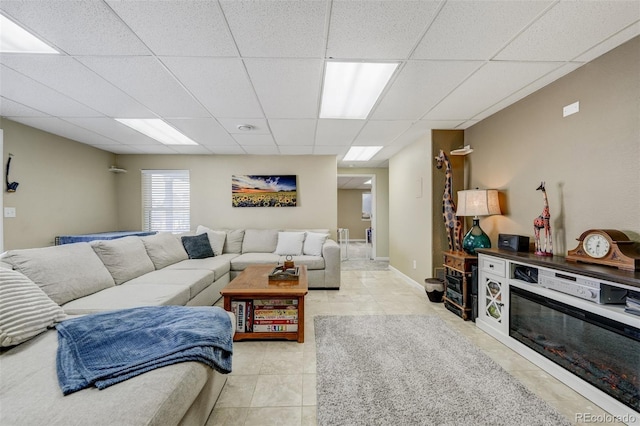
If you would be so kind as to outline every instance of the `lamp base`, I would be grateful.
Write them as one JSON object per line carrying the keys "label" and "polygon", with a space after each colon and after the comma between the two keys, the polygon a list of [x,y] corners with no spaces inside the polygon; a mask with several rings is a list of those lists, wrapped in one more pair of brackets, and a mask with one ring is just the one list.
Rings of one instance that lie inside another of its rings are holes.
{"label": "lamp base", "polygon": [[472,255],[476,255],[476,249],[485,248],[491,248],[491,243],[489,238],[485,232],[480,228],[479,223],[479,219],[474,218],[472,227],[463,238],[463,250],[467,253]]}

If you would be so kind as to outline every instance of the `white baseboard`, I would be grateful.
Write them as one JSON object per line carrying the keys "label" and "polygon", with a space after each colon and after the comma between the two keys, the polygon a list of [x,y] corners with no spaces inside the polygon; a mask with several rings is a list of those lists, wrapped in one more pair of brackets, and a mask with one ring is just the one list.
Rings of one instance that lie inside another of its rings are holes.
{"label": "white baseboard", "polygon": [[424,286],[414,280],[408,276],[391,266],[389,266],[389,269],[395,272],[409,284],[413,286],[422,290],[424,290]]}

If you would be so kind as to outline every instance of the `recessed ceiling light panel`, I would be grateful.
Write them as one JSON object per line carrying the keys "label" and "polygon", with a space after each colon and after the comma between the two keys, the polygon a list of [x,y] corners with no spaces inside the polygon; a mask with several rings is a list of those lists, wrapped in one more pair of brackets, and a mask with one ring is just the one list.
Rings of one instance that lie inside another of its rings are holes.
{"label": "recessed ceiling light panel", "polygon": [[328,62],[326,66],[324,80],[320,118],[353,119],[366,119],[399,64],[395,63],[338,62]]}
{"label": "recessed ceiling light panel", "polygon": [[168,124],[160,119],[117,119],[115,120],[166,145],[198,145],[197,143]]}
{"label": "recessed ceiling light panel", "polygon": [[352,146],[347,153],[343,159],[343,161],[367,161],[374,157],[377,152],[381,150],[383,146]]}
{"label": "recessed ceiling light panel", "polygon": [[5,53],[35,53],[58,54],[60,53],[29,32],[0,13],[0,52]]}

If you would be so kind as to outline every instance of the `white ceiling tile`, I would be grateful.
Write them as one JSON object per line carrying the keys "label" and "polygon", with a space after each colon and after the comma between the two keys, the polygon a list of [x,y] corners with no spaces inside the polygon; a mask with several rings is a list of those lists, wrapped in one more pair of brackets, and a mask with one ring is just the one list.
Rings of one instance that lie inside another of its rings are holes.
{"label": "white ceiling tile", "polygon": [[492,106],[473,117],[474,120],[479,121],[497,112],[518,101],[549,84],[583,65],[584,64],[572,62],[564,65],[521,89],[508,96]]}
{"label": "white ceiling tile", "polygon": [[[271,134],[271,132],[268,125],[267,120],[263,119],[249,118],[221,118],[218,120],[220,123],[228,133],[235,134]],[[253,126],[253,129],[248,131],[239,129],[237,128],[242,125],[248,125]]]}
{"label": "white ceiling tile", "polygon": [[92,145],[117,145],[119,142],[75,125],[71,123],[58,118],[50,117],[14,117],[12,120],[53,134],[67,138],[71,140],[78,141]]}
{"label": "white ceiling tile", "polygon": [[278,155],[279,153],[277,146],[243,146],[243,148],[247,154],[254,155]]}
{"label": "white ceiling tile", "polygon": [[209,116],[205,109],[191,97],[189,93],[185,91],[159,61],[151,57],[97,57],[82,57],[78,59],[98,74],[160,116],[165,116],[178,118],[183,117],[205,117]]}
{"label": "white ceiling tile", "polygon": [[323,68],[323,61],[314,59],[293,59],[289,60],[263,59],[250,59],[245,61],[249,74],[267,118],[317,118],[321,83]]}
{"label": "white ceiling tile", "polygon": [[327,5],[327,1],[276,1],[263,2],[234,0],[220,2],[225,15],[241,54],[245,57],[323,57],[325,44],[325,25]]}
{"label": "white ceiling tile", "polygon": [[209,147],[216,146],[237,146],[236,142],[218,122],[211,118],[204,118],[200,119],[168,119],[167,122],[196,142]]}
{"label": "white ceiling tile", "polygon": [[510,62],[490,62],[475,73],[425,116],[424,118],[432,120],[453,119],[469,119],[516,91],[540,78],[562,65],[554,62],[532,62],[528,63]]}
{"label": "white ceiling tile", "polygon": [[239,155],[247,153],[243,148],[236,144],[235,146],[208,146],[208,149],[215,154],[226,155]]}
{"label": "white ceiling tile", "polygon": [[111,118],[67,118],[64,120],[77,126],[112,139],[120,143],[128,145],[146,145],[159,143],[157,141]]}
{"label": "white ceiling tile", "polygon": [[602,40],[611,36],[640,19],[640,4],[637,0],[627,1],[601,1],[565,1],[556,3],[552,8],[497,55],[496,59],[507,60],[568,61],[573,59],[587,51]]}
{"label": "white ceiling tile", "polygon": [[406,64],[398,76],[372,113],[372,119],[405,119],[414,120],[421,117],[457,86],[474,71],[482,66],[483,62],[475,61],[413,61]]}
{"label": "white ceiling tile", "polygon": [[2,97],[24,105],[28,105],[31,108],[51,115],[64,116],[100,116],[98,112],[87,107],[73,100],[54,90],[4,66],[0,66],[0,86],[2,90]]}
{"label": "white ceiling tile", "polygon": [[254,135],[236,134],[232,136],[238,143],[245,148],[248,146],[274,146],[275,148],[275,143],[271,135]]}
{"label": "white ceiling tile", "polygon": [[290,120],[272,119],[269,122],[274,138],[277,144],[281,146],[306,145],[313,146],[315,138],[316,122],[318,120],[310,119]]}
{"label": "white ceiling tile", "polygon": [[283,155],[313,155],[313,146],[285,146],[279,145],[279,152]]}
{"label": "white ceiling tile", "polygon": [[174,145],[170,147],[176,152],[180,154],[199,155],[208,155],[213,154],[209,147],[204,146],[200,145]]}
{"label": "white ceiling tile", "polygon": [[22,104],[12,101],[12,100],[0,97],[0,116],[9,117],[13,116],[32,117],[39,117],[48,116],[48,114],[34,109]]}
{"label": "white ceiling tile", "polygon": [[184,57],[162,57],[162,61],[185,86],[208,110],[212,114],[217,117],[247,117],[258,118],[263,117],[263,113],[241,59],[204,58]]}
{"label": "white ceiling tile", "polygon": [[421,120],[416,122],[408,129],[395,139],[393,145],[403,147],[420,139],[428,136],[430,139],[431,130],[439,127],[434,127],[434,122],[425,120]]}
{"label": "white ceiling tile", "polygon": [[455,129],[464,122],[461,120],[422,120],[427,127],[427,128],[431,129],[448,130]]}
{"label": "white ceiling tile", "polygon": [[76,55],[94,54],[109,55],[148,55],[150,52],[136,36],[103,1],[60,1],[38,0],[27,1],[1,0],[0,8],[21,25],[33,29],[38,36],[69,54]]}
{"label": "white ceiling tile", "polygon": [[319,119],[316,132],[316,145],[332,145],[347,146],[351,144],[365,124],[365,120],[349,120],[327,119]]}
{"label": "white ceiling tile", "polygon": [[466,129],[478,123],[480,121],[478,120],[468,120],[466,121],[457,127],[457,129]]}
{"label": "white ceiling tile", "polygon": [[178,153],[173,146],[164,145],[158,142],[156,145],[136,145],[135,148],[141,152],[139,153],[146,154],[174,154]]}
{"label": "white ceiling tile", "polygon": [[71,57],[55,55],[4,55],[1,62],[8,67],[33,79],[95,110],[112,117],[123,117],[149,118],[153,117],[153,113],[125,93],[115,87]]}
{"label": "white ceiling tile", "polygon": [[137,147],[118,144],[116,145],[100,145],[96,146],[96,147],[105,151],[110,152],[116,154],[140,154],[142,153]]}
{"label": "white ceiling tile", "polygon": [[440,2],[434,1],[425,2],[421,1],[336,1],[332,2],[331,19],[326,56],[334,58],[402,59],[406,59],[416,45],[434,17]]}
{"label": "white ceiling tile", "polygon": [[117,1],[107,0],[108,4],[156,55],[207,56],[237,56],[238,53],[221,11],[217,3],[200,1],[191,2],[187,8],[184,1]]}
{"label": "white ceiling tile", "polygon": [[640,21],[617,33],[613,36],[605,40],[583,54],[574,59],[579,62],[587,62],[593,60],[607,52],[626,42],[639,35],[640,35]]}
{"label": "white ceiling tile", "polygon": [[425,59],[466,59],[489,60],[519,32],[523,29],[541,12],[550,5],[552,1],[455,1],[446,3],[413,54],[412,58]]}
{"label": "white ceiling tile", "polygon": [[316,145],[313,151],[315,155],[345,155],[348,149],[348,146],[334,145]]}
{"label": "white ceiling tile", "polygon": [[353,142],[354,145],[361,145],[382,146],[391,144],[393,140],[406,130],[412,125],[412,121],[406,120],[389,120],[379,121],[369,120],[357,137]]}

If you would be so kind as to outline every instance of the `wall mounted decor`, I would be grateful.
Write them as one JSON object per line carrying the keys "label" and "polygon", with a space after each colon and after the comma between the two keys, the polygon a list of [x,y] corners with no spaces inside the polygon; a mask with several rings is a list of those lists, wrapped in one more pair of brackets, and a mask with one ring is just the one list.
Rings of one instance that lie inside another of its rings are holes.
{"label": "wall mounted decor", "polygon": [[5,180],[6,182],[6,191],[9,192],[16,192],[17,188],[19,184],[18,182],[11,182],[9,181],[9,177],[10,167],[13,155],[9,152],[6,168]]}
{"label": "wall mounted decor", "polygon": [[297,204],[297,182],[296,175],[232,175],[232,207],[295,207]]}

